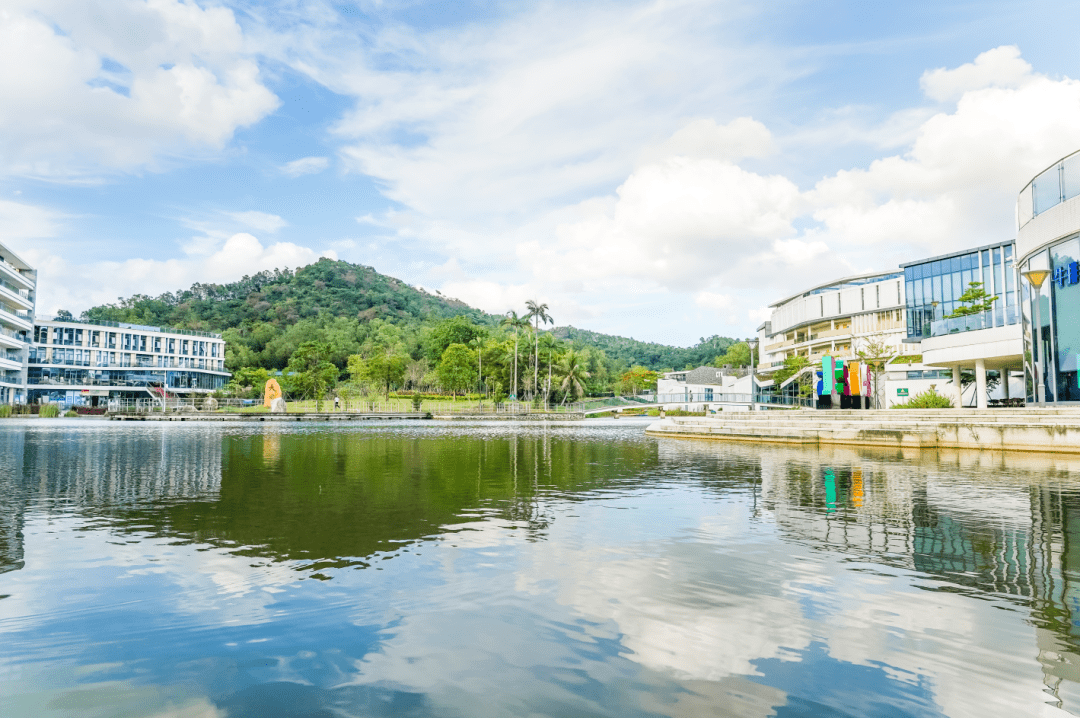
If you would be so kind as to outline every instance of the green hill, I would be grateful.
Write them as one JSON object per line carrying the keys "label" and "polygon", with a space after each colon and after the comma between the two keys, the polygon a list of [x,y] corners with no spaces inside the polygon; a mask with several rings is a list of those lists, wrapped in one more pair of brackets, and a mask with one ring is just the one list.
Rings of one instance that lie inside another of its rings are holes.
{"label": "green hill", "polygon": [[[501,316],[489,314],[452,298],[418,289],[369,267],[325,258],[297,270],[282,269],[262,272],[228,284],[194,284],[190,289],[154,296],[138,295],[84,311],[83,319],[117,321],[223,333],[228,343],[227,364],[232,370],[246,365],[282,369],[295,349],[304,341],[317,340],[334,347],[333,361],[343,367],[348,355],[359,352],[366,343],[391,334],[415,359],[424,356],[432,326],[440,320],[461,316],[474,324],[496,333]],[[706,364],[734,342],[716,335],[690,348],[673,347],[569,327],[558,327],[552,333],[579,348],[591,347],[604,352],[612,371],[637,364],[657,370]]]}

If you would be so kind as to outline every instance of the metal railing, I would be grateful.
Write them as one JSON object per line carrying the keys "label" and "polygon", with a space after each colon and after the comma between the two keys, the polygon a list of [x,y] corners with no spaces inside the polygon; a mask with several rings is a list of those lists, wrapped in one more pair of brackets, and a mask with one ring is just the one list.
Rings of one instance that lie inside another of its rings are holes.
{"label": "metal railing", "polygon": [[218,339],[223,338],[220,333],[205,332],[147,325],[139,325],[123,322],[117,322],[105,320],[82,320],[74,318],[44,318],[40,321],[49,322],[58,322],[98,326],[114,328],[127,329],[134,331],[141,331]]}
{"label": "metal railing", "polygon": [[[985,312],[978,314],[942,319],[929,323],[929,331],[924,333],[933,337],[992,328],[996,326],[1014,325],[1018,323],[1020,318],[1019,309],[1015,304],[1004,308],[1002,312],[1000,307],[996,307],[994,312]],[[996,312],[997,321],[993,318]]]}

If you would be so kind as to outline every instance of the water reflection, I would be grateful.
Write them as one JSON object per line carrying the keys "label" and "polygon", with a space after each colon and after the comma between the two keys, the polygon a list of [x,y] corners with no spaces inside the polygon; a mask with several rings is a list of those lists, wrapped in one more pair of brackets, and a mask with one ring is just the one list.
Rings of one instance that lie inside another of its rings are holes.
{"label": "water reflection", "polygon": [[422,424],[398,426],[250,430],[215,427],[0,425],[0,704],[16,706],[12,715],[597,715],[630,716],[1030,715],[1080,711],[1076,576],[1080,535],[1080,461],[1059,457],[965,453],[901,453],[792,449],[650,439],[626,421],[566,426]]}

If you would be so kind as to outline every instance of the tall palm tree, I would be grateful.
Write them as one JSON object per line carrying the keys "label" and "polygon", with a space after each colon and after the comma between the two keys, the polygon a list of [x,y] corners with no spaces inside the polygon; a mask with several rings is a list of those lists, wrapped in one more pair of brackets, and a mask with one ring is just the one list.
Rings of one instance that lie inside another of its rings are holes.
{"label": "tall palm tree", "polygon": [[564,405],[567,397],[572,396],[576,397],[585,395],[585,381],[590,377],[590,373],[586,370],[579,353],[571,349],[563,356],[560,366],[560,371],[563,377],[560,387],[564,392]]}
{"label": "tall palm tree", "polygon": [[545,350],[548,355],[548,371],[549,375],[545,387],[545,403],[549,403],[552,384],[553,354],[558,350],[559,344],[558,340],[550,333],[545,333],[540,339],[539,343],[544,345],[540,348]]}
{"label": "tall palm tree", "polygon": [[515,344],[513,371],[513,394],[516,401],[518,397],[518,347],[519,329],[524,328],[529,326],[528,320],[523,317],[519,317],[515,310],[510,310],[500,322],[500,326],[507,326],[513,328]]}
{"label": "tall palm tree", "polygon": [[539,346],[539,326],[540,322],[553,324],[552,318],[547,314],[548,306],[546,303],[539,303],[533,299],[526,302],[527,312],[525,315],[526,320],[532,320],[534,324],[534,391],[538,391],[538,368]]}
{"label": "tall palm tree", "polygon": [[469,346],[475,348],[478,354],[478,390],[481,396],[481,407],[482,405],[483,388],[482,369],[482,353],[484,344],[484,340],[480,337],[475,337],[469,341]]}

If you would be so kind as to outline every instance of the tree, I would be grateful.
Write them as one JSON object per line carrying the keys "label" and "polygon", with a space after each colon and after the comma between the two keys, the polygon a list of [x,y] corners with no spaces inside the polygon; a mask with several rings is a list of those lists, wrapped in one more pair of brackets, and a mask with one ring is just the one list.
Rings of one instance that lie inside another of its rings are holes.
{"label": "tree", "polygon": [[785,358],[783,366],[773,374],[774,386],[778,387],[793,377],[798,377],[795,381],[797,388],[798,395],[803,397],[808,396],[814,391],[814,373],[800,375],[810,364],[808,357],[801,355],[793,355]]}
{"label": "tree", "polygon": [[263,367],[242,367],[234,372],[229,387],[230,394],[238,394],[242,393],[258,396],[262,396],[266,382],[269,378],[269,372]]}
{"label": "tree", "polygon": [[884,403],[880,394],[884,386],[883,373],[888,362],[897,352],[896,347],[887,341],[885,333],[868,336],[860,341],[855,353],[871,372],[871,389],[873,396],[873,403],[875,408],[883,408]]}
{"label": "tree", "polygon": [[992,309],[998,297],[988,297],[981,282],[970,282],[967,290],[957,299],[961,303],[947,318],[951,318],[980,314]]}
{"label": "tree", "polygon": [[456,395],[457,391],[467,391],[474,377],[475,365],[473,353],[465,344],[456,343],[450,345],[443,354],[437,369],[439,379],[444,388],[449,390]]}
{"label": "tree", "polygon": [[730,365],[736,367],[742,367],[749,366],[751,359],[751,354],[749,346],[746,342],[739,342],[727,348],[725,354],[717,356],[714,360],[714,366],[719,367]]}
{"label": "tree", "polygon": [[530,326],[526,318],[519,317],[515,310],[510,310],[500,322],[500,326],[509,327],[513,330],[514,336],[514,346],[513,367],[512,390],[515,400],[518,399],[518,330]]}
{"label": "tree", "polygon": [[468,346],[476,350],[478,361],[478,368],[477,372],[478,384],[478,390],[482,395],[483,389],[483,358],[484,340],[478,337],[470,341]]}
{"label": "tree", "polygon": [[328,360],[330,348],[326,344],[310,341],[300,345],[292,355],[286,368],[287,383],[302,396],[313,396],[316,401],[316,410],[319,410],[319,403],[328,390],[337,383],[340,370]]}
{"label": "tree", "polygon": [[526,301],[527,311],[525,318],[533,321],[535,347],[534,360],[534,393],[538,393],[539,344],[539,324],[542,322],[546,324],[550,323],[553,324],[552,318],[547,314],[548,306],[546,303],[539,303],[534,300]]}
{"label": "tree", "polygon": [[567,397],[575,398],[585,395],[585,383],[591,374],[585,368],[580,354],[571,349],[562,357],[559,369],[563,378],[560,387],[564,393],[563,404]]}
{"label": "tree", "polygon": [[659,376],[658,372],[650,370],[642,366],[634,366],[620,376],[619,383],[619,388],[622,393],[628,392],[634,394],[646,389],[656,389]]}
{"label": "tree", "polygon": [[348,364],[349,373],[356,379],[369,381],[384,388],[384,396],[388,396],[392,384],[401,384],[404,380],[406,366],[409,360],[408,355],[398,347],[390,345],[372,348],[367,356],[353,355],[349,357]]}
{"label": "tree", "polygon": [[55,316],[55,320],[60,321],[73,321],[74,318],[71,312],[65,309],[61,309],[57,311]]}
{"label": "tree", "polygon": [[543,350],[546,352],[548,368],[548,378],[545,387],[545,402],[550,404],[550,396],[552,388],[552,379],[553,355],[558,351],[558,341],[551,333],[546,333],[538,339],[538,350]]}
{"label": "tree", "polygon": [[439,322],[432,328],[427,338],[428,358],[434,362],[439,362],[447,348],[453,344],[467,345],[471,340],[481,337],[486,334],[485,330],[475,325],[467,318],[463,316],[456,316]]}

